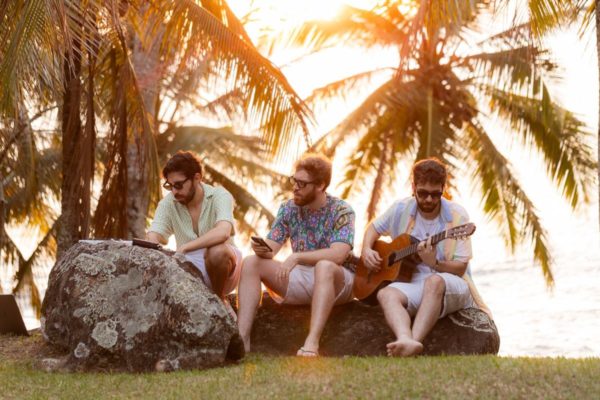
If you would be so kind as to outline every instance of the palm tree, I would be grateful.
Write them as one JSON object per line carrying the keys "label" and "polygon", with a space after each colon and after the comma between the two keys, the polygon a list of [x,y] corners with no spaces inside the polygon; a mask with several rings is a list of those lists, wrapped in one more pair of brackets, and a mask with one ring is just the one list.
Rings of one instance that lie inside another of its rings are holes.
{"label": "palm tree", "polygon": [[[80,3],[50,0],[0,2],[0,137],[3,171],[11,171],[17,163],[28,173],[35,171],[25,164],[24,154],[17,144],[26,139],[45,151],[51,147],[61,153],[58,159],[60,186],[61,211],[43,231],[46,245],[34,254],[53,249],[50,245],[57,238],[59,254],[78,239],[88,237],[91,228],[96,236],[128,237],[132,235],[125,210],[130,201],[122,189],[137,176],[144,189],[136,192],[149,206],[159,198],[159,153],[170,146],[158,146],[168,134],[182,128],[177,112],[164,119],[171,106],[168,100],[173,100],[183,113],[202,108],[210,110],[225,107],[232,112],[243,111],[249,118],[259,122],[265,146],[251,156],[237,153],[237,165],[268,164],[257,157],[289,147],[299,127],[308,140],[307,109],[280,71],[255,49],[239,21],[222,0],[188,0],[144,2],[135,0],[107,2],[93,1]],[[45,113],[50,108],[58,108],[57,134],[51,146],[44,144],[38,130],[31,129],[28,136],[19,127],[19,121],[31,119],[28,114]],[[18,189],[35,191],[36,187],[13,173],[1,182],[8,223],[19,223],[24,220],[16,218],[13,193]],[[241,191],[241,180],[230,179],[233,175],[216,162],[209,178]],[[94,223],[90,225],[92,190],[92,181],[102,172],[103,185],[96,209]],[[247,190],[239,210],[252,209],[264,217],[270,216]],[[133,56],[151,52],[149,62],[161,61],[150,76],[138,73],[143,62]],[[202,101],[201,91],[218,88],[228,93],[223,101]],[[3,256],[15,255],[16,247],[5,234],[2,225]],[[47,210],[52,194],[41,187],[35,194],[46,202],[40,208]],[[266,182],[282,178],[264,168]],[[141,210],[133,219],[145,217],[147,211]],[[230,133],[229,141],[244,140]],[[33,225],[39,225],[39,220],[29,218]]]}
{"label": "palm tree", "polygon": [[351,139],[358,140],[351,157],[347,160],[345,177],[342,183],[343,195],[365,192],[370,194],[367,217],[372,218],[385,188],[393,184],[400,160],[417,160],[424,157],[435,156],[445,161],[452,176],[470,176],[481,190],[483,211],[494,219],[508,246],[513,250],[518,243],[528,240],[533,244],[534,258],[540,263],[547,283],[552,284],[551,258],[546,233],[535,206],[514,173],[514,167],[496,146],[484,122],[484,115],[494,115],[507,124],[506,134],[541,153],[549,175],[573,208],[588,198],[589,185],[595,165],[590,149],[583,140],[587,134],[581,121],[554,101],[547,86],[548,75],[555,73],[555,65],[544,50],[530,40],[530,30],[524,26],[514,27],[476,43],[470,37],[481,14],[490,7],[489,1],[457,1],[426,0],[416,3],[409,16],[399,12],[398,1],[387,1],[368,11],[347,6],[336,21],[311,21],[289,33],[290,40],[311,50],[317,50],[333,44],[361,45],[365,48],[395,48],[400,56],[396,68],[369,71],[341,79],[314,91],[306,102],[312,103],[351,93],[353,88],[378,74],[387,74],[387,79],[333,129],[316,142],[314,147],[333,155],[339,145]]}
{"label": "palm tree", "polygon": [[[528,2],[528,8],[533,32],[537,38],[541,38],[546,34],[556,28],[568,24],[572,24],[581,21],[580,32],[585,32],[593,25],[596,31],[596,48],[597,52],[599,77],[600,77],[600,8],[597,0],[535,0]],[[600,160],[600,123],[597,127],[597,160]],[[600,162],[597,162],[597,171],[598,198],[600,199]],[[583,11],[584,15],[580,21],[579,17]],[[600,100],[599,102],[599,121],[600,119]],[[598,206],[600,218],[600,200]],[[600,219],[599,220],[599,229],[600,227]]]}

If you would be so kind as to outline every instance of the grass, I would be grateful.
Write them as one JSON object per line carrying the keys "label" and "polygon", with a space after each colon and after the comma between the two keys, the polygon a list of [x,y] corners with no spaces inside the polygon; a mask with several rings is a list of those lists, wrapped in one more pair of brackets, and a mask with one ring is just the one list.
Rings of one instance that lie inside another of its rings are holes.
{"label": "grass", "polygon": [[94,398],[168,398],[176,399],[199,398],[219,399],[324,398],[493,398],[538,399],[555,398],[600,399],[600,359],[516,358],[481,356],[422,357],[409,359],[371,358],[341,358],[301,359],[293,357],[269,357],[252,354],[239,364],[209,370],[145,374],[109,373],[47,373],[35,368],[41,341],[39,337],[20,339],[0,336],[0,399],[42,398],[47,399]]}

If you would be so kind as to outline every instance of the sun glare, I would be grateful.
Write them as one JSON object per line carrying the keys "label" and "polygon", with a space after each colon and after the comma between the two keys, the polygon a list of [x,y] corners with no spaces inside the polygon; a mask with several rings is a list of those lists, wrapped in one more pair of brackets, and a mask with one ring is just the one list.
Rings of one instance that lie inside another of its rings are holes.
{"label": "sun glare", "polygon": [[[262,24],[275,28],[284,25],[294,25],[311,20],[332,20],[336,17],[345,4],[358,8],[369,9],[375,6],[379,2],[376,0],[304,0],[300,1],[296,0],[261,0],[252,2],[250,8],[254,8],[256,12],[254,17],[261,20]],[[231,0],[230,3],[244,3],[244,0]]]}

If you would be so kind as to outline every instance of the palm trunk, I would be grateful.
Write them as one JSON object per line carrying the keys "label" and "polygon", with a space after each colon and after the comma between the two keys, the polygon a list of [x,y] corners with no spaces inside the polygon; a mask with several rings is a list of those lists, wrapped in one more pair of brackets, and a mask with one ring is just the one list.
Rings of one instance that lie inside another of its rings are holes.
{"label": "palm trunk", "polygon": [[86,188],[88,193],[90,188],[90,181],[86,182],[82,175],[84,171],[79,168],[79,162],[82,156],[80,152],[84,135],[81,118],[81,97],[82,87],[80,79],[81,71],[81,57],[79,51],[74,51],[72,62],[65,60],[63,65],[65,81],[62,109],[62,173],[61,196],[61,222],[58,228],[57,237],[57,259],[59,259],[66,250],[78,240],[88,236],[90,196],[85,196]]}
{"label": "palm trunk", "polygon": [[[134,142],[129,144],[127,152],[127,178],[128,182],[127,197],[127,215],[128,237],[145,237],[146,221],[150,199],[149,166],[146,157],[147,151],[142,132],[133,132],[132,138]],[[160,40],[156,39],[150,49],[143,49],[141,42],[138,37],[134,35],[132,58],[134,71],[139,82],[145,110],[151,114],[156,133],[156,121],[158,121],[156,102],[160,77],[158,51]]]}

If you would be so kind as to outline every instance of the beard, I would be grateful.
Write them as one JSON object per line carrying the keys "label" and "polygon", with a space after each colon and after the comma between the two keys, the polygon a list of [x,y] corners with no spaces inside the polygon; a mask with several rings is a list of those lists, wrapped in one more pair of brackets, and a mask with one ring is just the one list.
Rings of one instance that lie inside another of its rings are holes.
{"label": "beard", "polygon": [[299,195],[301,194],[295,192],[294,195],[294,203],[298,206],[304,206],[310,203],[315,200],[316,196],[316,192],[314,190],[304,195]]}
{"label": "beard", "polygon": [[194,197],[196,192],[196,187],[192,183],[190,190],[187,195],[177,196],[175,196],[176,200],[182,205],[186,205],[190,203]]}
{"label": "beard", "polygon": [[420,211],[424,213],[430,213],[436,210],[436,209],[439,204],[439,202],[434,202],[420,201],[417,196],[417,205]]}

